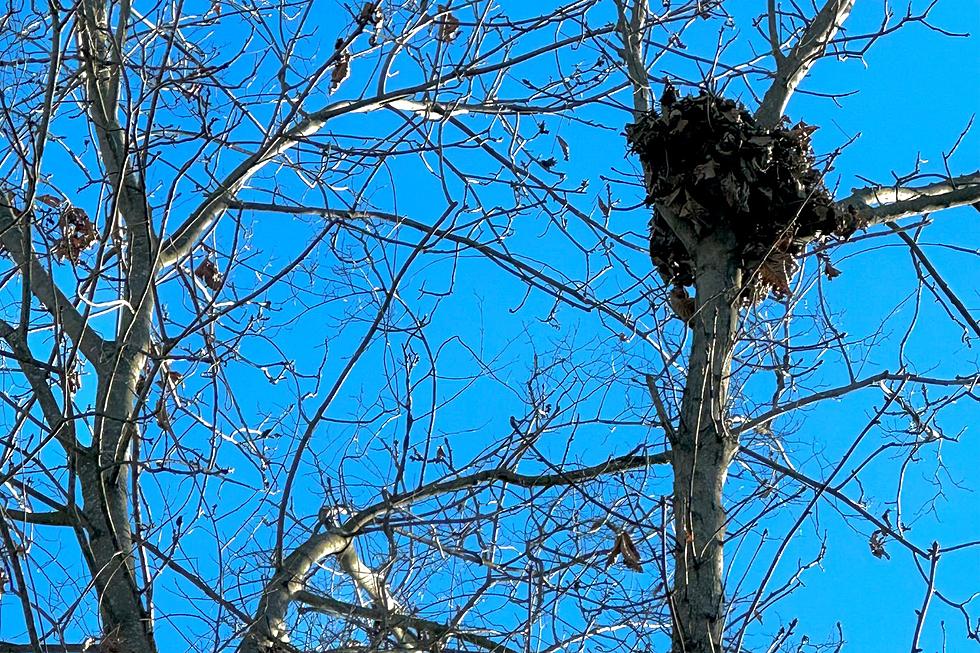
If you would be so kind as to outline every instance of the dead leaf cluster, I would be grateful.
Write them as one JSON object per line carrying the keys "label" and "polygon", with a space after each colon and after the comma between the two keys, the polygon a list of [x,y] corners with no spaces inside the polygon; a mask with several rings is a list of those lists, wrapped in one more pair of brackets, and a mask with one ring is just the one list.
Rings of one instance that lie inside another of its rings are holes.
{"label": "dead leaf cluster", "polygon": [[95,225],[83,209],[69,205],[61,210],[58,223],[62,235],[55,241],[53,252],[59,259],[68,260],[74,265],[79,262],[81,253],[93,245],[98,239],[98,232]]}
{"label": "dead leaf cluster", "polygon": [[217,292],[221,289],[223,282],[223,276],[215,263],[210,258],[206,258],[194,269],[194,275],[203,282],[205,286],[212,290]]}
{"label": "dead leaf cluster", "polygon": [[771,292],[778,297],[790,294],[789,282],[797,260],[808,242],[830,235],[846,239],[852,232],[838,210],[817,169],[810,138],[816,128],[803,123],[771,129],[760,127],[745,107],[736,101],[705,93],[680,98],[669,84],[661,100],[661,112],[649,111],[625,129],[631,150],[638,154],[649,174],[647,203],[655,207],[651,227],[650,248],[652,260],[667,283],[689,286],[695,281],[692,258],[659,211],[664,210],[693,225],[697,235],[703,235],[724,225],[732,230],[738,243],[750,297],[760,299]]}
{"label": "dead leaf cluster", "polygon": [[872,555],[877,558],[890,560],[890,556],[885,549],[885,544],[887,540],[887,535],[886,531],[879,529],[872,534],[869,540],[869,545]]}
{"label": "dead leaf cluster", "polygon": [[347,48],[347,44],[343,38],[338,38],[335,44],[335,63],[331,75],[330,93],[336,92],[343,83],[350,75],[350,69],[351,55]]}

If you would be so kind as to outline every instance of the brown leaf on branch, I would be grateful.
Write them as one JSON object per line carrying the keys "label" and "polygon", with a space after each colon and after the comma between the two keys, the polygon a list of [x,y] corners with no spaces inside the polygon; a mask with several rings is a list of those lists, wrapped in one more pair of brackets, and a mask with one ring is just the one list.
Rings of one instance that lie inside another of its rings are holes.
{"label": "brown leaf on branch", "polygon": [[824,263],[824,273],[828,280],[832,280],[839,276],[842,272],[832,264],[828,258]]}
{"label": "brown leaf on branch", "polygon": [[643,570],[640,560],[640,555],[629,534],[624,531],[617,533],[614,545],[607,559],[607,568],[616,562],[620,556],[626,567],[637,572],[642,572]]}
{"label": "brown leaf on branch", "polygon": [[869,544],[872,555],[880,559],[882,558],[890,560],[890,556],[886,551],[884,545],[887,539],[887,535],[884,531],[879,529],[872,534],[869,540]]}
{"label": "brown leaf on branch", "polygon": [[206,259],[194,270],[194,275],[198,278],[210,289],[214,291],[220,290],[223,282],[222,275],[217,267],[210,259]]}
{"label": "brown leaf on branch", "polygon": [[172,425],[171,418],[164,397],[162,395],[157,403],[154,412],[157,424],[162,431],[169,431]]}
{"label": "brown leaf on branch", "polygon": [[449,5],[440,5],[436,6],[439,16],[437,19],[438,28],[438,40],[445,43],[451,43],[459,34],[459,21],[449,9]]}
{"label": "brown leaf on branch", "polygon": [[684,322],[689,325],[696,311],[696,300],[690,297],[687,291],[683,286],[675,285],[670,292],[669,301],[672,309],[677,316]]}
{"label": "brown leaf on branch", "polygon": [[94,224],[83,209],[75,207],[69,205],[62,210],[59,217],[59,225],[61,232],[61,237],[55,241],[53,252],[58,258],[70,261],[73,265],[79,262],[81,253],[93,245],[98,240],[98,233]]}
{"label": "brown leaf on branch", "polygon": [[337,59],[331,75],[331,82],[330,91],[335,92],[340,86],[350,75],[350,66],[351,56],[349,52],[346,48],[343,39],[338,39],[335,45],[337,52]]}

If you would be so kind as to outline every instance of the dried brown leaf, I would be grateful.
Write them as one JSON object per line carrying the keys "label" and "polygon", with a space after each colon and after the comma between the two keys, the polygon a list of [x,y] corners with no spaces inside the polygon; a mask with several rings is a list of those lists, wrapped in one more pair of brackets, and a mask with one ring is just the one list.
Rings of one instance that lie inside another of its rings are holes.
{"label": "dried brown leaf", "polygon": [[570,153],[570,149],[568,143],[560,136],[556,136],[556,139],[562,152],[563,158],[565,161],[569,161]]}
{"label": "dried brown leaf", "polygon": [[828,280],[832,280],[841,275],[842,272],[832,264],[828,258],[824,262],[824,272]]}
{"label": "dried brown leaf", "polygon": [[633,571],[642,572],[643,568],[640,562],[640,556],[636,547],[629,534],[624,531],[619,534],[622,543],[621,548],[621,553],[625,565]]}
{"label": "dried brown leaf", "polygon": [[876,530],[871,536],[869,540],[869,544],[872,554],[877,558],[882,559],[882,558],[890,560],[890,556],[885,549],[884,545],[887,539],[887,534],[881,530]]}
{"label": "dried brown leaf", "polygon": [[629,534],[624,531],[617,533],[613,547],[608,556],[606,564],[607,568],[616,562],[619,557],[622,557],[623,562],[627,568],[637,572],[642,572],[639,553]]}
{"label": "dried brown leaf", "polygon": [[335,92],[350,75],[350,68],[351,54],[346,50],[340,50],[337,55],[337,60],[334,66],[331,76],[330,92]]}
{"label": "dried brown leaf", "polygon": [[438,28],[438,40],[445,43],[451,43],[459,34],[459,21],[449,9],[449,5],[445,5],[439,4],[436,9],[439,15],[437,20]]}
{"label": "dried brown leaf", "polygon": [[56,239],[53,250],[54,255],[61,259],[70,261],[73,265],[79,262],[81,253],[93,245],[98,240],[98,233],[94,224],[83,209],[69,205],[63,208],[59,216],[59,225],[61,232],[61,237]]}
{"label": "dried brown leaf", "polygon": [[214,291],[220,290],[223,281],[221,273],[215,264],[209,259],[205,259],[194,271],[195,276],[201,280],[208,288]]}

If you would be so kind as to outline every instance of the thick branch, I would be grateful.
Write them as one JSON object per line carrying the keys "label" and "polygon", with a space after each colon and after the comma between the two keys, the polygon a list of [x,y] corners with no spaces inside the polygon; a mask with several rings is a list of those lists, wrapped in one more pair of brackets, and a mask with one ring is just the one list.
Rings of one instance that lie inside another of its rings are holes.
{"label": "thick branch", "polygon": [[354,533],[364,528],[379,515],[387,512],[394,508],[411,504],[425,498],[495,482],[500,482],[527,488],[555,487],[575,484],[609,474],[647,468],[651,466],[671,463],[671,451],[665,451],[660,453],[647,455],[634,453],[623,456],[592,466],[568,471],[561,471],[551,474],[520,474],[509,469],[490,469],[454,479],[428,485],[412,492],[394,496],[386,501],[375,504],[354,515],[344,526],[345,532]]}
{"label": "thick branch", "polygon": [[70,452],[75,451],[78,445],[75,436],[74,423],[66,418],[53,393],[51,375],[47,365],[35,360],[22,333],[4,321],[0,319],[0,338],[6,341],[13,351],[22,372],[29,383],[43,415],[54,435],[66,450]]}
{"label": "thick branch", "polygon": [[852,216],[852,226],[858,229],[864,229],[898,219],[976,203],[980,201],[980,171],[931,184],[917,187],[894,186],[890,187],[868,187],[853,190],[851,195],[836,204],[841,211]]}
{"label": "thick branch", "polygon": [[245,635],[239,648],[239,653],[262,653],[288,641],[288,630],[285,624],[285,618],[288,608],[298,592],[304,588],[306,577],[314,565],[327,556],[339,553],[350,545],[351,538],[333,529],[325,533],[314,535],[298,547],[284,559],[281,567],[266,586],[259,604],[254,622]]}
{"label": "thick branch", "polygon": [[25,511],[7,508],[2,510],[3,514],[12,521],[17,522],[27,523],[35,525],[56,526],[71,526],[75,523],[67,513],[60,511],[43,512]]}
{"label": "thick branch", "polygon": [[[400,614],[402,611],[396,600],[392,597],[383,580],[370,568],[362,562],[353,545],[348,545],[337,556],[339,566],[350,577],[357,587],[363,591],[370,597],[376,608],[387,614]],[[417,643],[415,637],[401,626],[394,625],[392,630],[399,643],[411,647]]]}
{"label": "thick branch", "polygon": [[980,383],[980,374],[972,376],[956,377],[949,379],[945,379],[900,373],[892,373],[887,370],[863,379],[856,380],[849,384],[828,389],[784,404],[733,428],[735,434],[740,434],[762,426],[766,426],[775,419],[780,416],[799,409],[813,403],[846,395],[853,391],[879,384],[883,381],[897,381],[905,383],[918,383],[927,385],[948,386],[967,386],[972,387]]}
{"label": "thick branch", "polygon": [[788,56],[777,58],[774,82],[765,95],[756,114],[757,121],[763,126],[772,128],[778,124],[791,97],[817,60],[821,57],[852,9],[855,0],[829,0],[806,28],[802,36]]}

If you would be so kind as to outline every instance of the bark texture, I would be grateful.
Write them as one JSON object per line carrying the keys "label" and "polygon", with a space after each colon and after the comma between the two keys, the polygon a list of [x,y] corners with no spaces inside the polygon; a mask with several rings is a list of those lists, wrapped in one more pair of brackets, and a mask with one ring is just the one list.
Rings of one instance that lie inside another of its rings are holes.
{"label": "bark texture", "polygon": [[714,653],[722,651],[725,607],[723,585],[723,544],[727,518],[721,498],[729,464],[737,448],[737,440],[726,427],[725,416],[732,356],[738,321],[737,295],[741,280],[733,233],[722,229],[701,240],[695,248],[697,310],[690,324],[693,331],[693,341],[679,427],[673,443],[675,554],[675,574],[670,603],[674,620],[672,651],[676,653]]}

